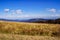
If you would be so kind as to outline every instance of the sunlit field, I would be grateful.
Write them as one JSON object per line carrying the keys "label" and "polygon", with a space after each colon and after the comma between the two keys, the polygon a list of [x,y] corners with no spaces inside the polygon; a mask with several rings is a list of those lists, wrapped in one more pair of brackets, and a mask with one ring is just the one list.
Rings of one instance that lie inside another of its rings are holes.
{"label": "sunlit field", "polygon": [[39,23],[34,23],[20,22],[10,22],[4,21],[0,21],[0,39],[3,40],[60,40],[59,38],[60,36],[60,24],[53,24]]}
{"label": "sunlit field", "polygon": [[0,34],[0,40],[60,40],[60,37],[56,37],[46,36],[32,36],[26,35],[22,35],[10,34]]}

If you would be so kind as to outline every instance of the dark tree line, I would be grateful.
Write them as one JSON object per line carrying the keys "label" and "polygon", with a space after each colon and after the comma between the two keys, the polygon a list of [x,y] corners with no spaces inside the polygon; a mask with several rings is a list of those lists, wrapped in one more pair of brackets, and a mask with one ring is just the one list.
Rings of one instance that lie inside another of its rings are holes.
{"label": "dark tree line", "polygon": [[56,24],[60,24],[60,18],[53,20],[46,20],[38,21],[34,21],[37,23],[51,23]]}

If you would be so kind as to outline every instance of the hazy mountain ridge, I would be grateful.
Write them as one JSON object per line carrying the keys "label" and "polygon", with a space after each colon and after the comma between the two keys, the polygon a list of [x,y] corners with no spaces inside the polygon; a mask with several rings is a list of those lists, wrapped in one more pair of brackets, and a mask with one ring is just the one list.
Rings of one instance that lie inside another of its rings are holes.
{"label": "hazy mountain ridge", "polygon": [[49,23],[60,24],[60,18],[56,18],[58,19],[45,19],[34,21],[36,23]]}
{"label": "hazy mountain ridge", "polygon": [[5,21],[10,21],[21,22],[29,22],[40,23],[56,23],[60,24],[60,18],[54,19],[49,19],[37,18],[33,18],[33,19],[21,20],[13,19],[15,20],[9,19],[0,19],[0,20]]}

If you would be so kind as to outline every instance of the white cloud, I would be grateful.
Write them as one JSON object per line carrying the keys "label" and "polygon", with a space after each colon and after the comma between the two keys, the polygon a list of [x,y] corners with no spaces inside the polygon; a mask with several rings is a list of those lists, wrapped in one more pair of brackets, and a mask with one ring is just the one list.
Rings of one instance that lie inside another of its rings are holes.
{"label": "white cloud", "polygon": [[48,9],[48,11],[55,13],[57,10],[55,8],[52,8]]}
{"label": "white cloud", "polygon": [[22,14],[22,10],[21,9],[17,9],[19,10],[16,10],[17,15],[18,14]]}
{"label": "white cloud", "polygon": [[10,10],[10,11],[13,15],[18,14],[22,14],[23,13],[21,9],[16,9],[18,10]]}
{"label": "white cloud", "polygon": [[10,9],[4,9],[4,12],[9,12]]}
{"label": "white cloud", "polygon": [[14,16],[15,12],[16,14],[15,10],[11,10],[11,12]]}
{"label": "white cloud", "polygon": [[12,14],[22,14],[24,12],[20,9],[14,10],[15,9],[11,10],[7,8],[3,10],[5,11],[4,12],[8,13],[8,12]]}

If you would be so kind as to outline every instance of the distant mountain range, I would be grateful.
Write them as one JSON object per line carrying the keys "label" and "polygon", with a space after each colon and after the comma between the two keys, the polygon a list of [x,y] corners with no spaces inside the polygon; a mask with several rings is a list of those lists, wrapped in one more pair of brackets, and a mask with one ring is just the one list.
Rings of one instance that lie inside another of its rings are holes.
{"label": "distant mountain range", "polygon": [[30,19],[31,22],[38,23],[49,23],[60,24],[60,18],[56,18],[58,19]]}
{"label": "distant mountain range", "polygon": [[21,22],[28,22],[39,23],[52,23],[56,24],[56,23],[60,24],[60,18],[54,19],[49,19],[37,18],[33,18],[31,19],[24,20],[20,20],[14,19],[16,20],[6,19],[0,19],[0,20],[5,21],[10,21]]}
{"label": "distant mountain range", "polygon": [[24,18],[24,20],[14,19],[15,20],[11,19],[6,19],[0,18],[0,20],[5,21],[11,21],[22,22],[31,22],[42,21],[50,20],[51,19],[47,19],[39,18],[33,18],[25,20]]}

